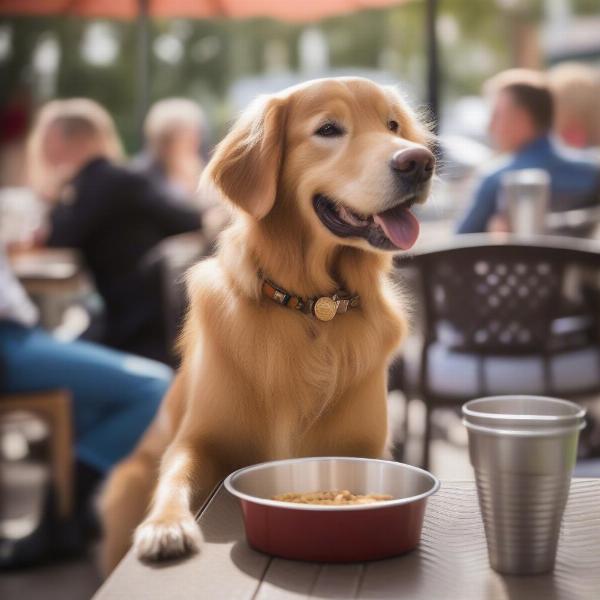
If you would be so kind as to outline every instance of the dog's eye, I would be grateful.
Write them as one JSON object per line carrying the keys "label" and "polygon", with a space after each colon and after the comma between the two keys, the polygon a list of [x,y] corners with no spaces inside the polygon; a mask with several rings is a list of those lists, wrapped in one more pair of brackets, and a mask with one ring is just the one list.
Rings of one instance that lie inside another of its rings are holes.
{"label": "dog's eye", "polygon": [[390,130],[393,132],[397,132],[399,127],[399,126],[398,122],[394,120],[390,120],[387,124],[389,130]]}
{"label": "dog's eye", "polygon": [[334,123],[326,123],[320,127],[315,131],[315,135],[323,137],[336,137],[344,135],[344,130],[338,125]]}

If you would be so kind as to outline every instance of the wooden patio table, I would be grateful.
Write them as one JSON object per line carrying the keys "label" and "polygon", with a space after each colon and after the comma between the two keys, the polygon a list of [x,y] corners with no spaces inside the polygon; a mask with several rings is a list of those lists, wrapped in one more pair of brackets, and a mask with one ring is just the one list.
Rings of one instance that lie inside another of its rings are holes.
{"label": "wooden patio table", "polygon": [[142,564],[130,552],[96,594],[95,600],[176,600],[180,599],[245,600],[316,598],[334,598],[455,600],[596,600],[600,598],[600,479],[574,479],[564,517],[555,570],[552,574],[536,576],[500,576],[489,567],[485,539],[474,482],[443,481],[440,491],[429,499],[421,542],[417,550],[398,558],[355,564],[324,564],[292,561],[269,557],[250,548],[245,541],[241,512],[235,499],[220,486],[200,512],[198,518],[206,541],[200,553],[185,560],[154,566]]}
{"label": "wooden patio table", "polygon": [[50,248],[29,248],[11,251],[8,256],[12,269],[30,297],[34,300],[40,311],[40,322],[47,329],[53,329],[61,323],[65,308],[77,298],[88,292],[92,289],[92,285],[83,267],[81,256],[76,250],[65,248],[58,249]]}

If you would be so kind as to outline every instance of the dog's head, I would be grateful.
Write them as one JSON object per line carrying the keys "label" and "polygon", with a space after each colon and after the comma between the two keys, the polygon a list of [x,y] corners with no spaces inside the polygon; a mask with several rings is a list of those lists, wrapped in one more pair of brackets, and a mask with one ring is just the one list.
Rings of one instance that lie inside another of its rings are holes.
{"label": "dog's head", "polygon": [[267,221],[285,213],[289,219],[291,212],[301,216],[301,226],[308,226],[313,234],[332,244],[355,246],[371,251],[406,250],[417,240],[419,225],[409,208],[414,204],[424,202],[428,196],[435,163],[434,156],[426,145],[431,136],[396,92],[362,78],[319,80],[295,87],[276,95],[259,98],[243,115],[219,146],[205,173],[232,202],[256,219]]}

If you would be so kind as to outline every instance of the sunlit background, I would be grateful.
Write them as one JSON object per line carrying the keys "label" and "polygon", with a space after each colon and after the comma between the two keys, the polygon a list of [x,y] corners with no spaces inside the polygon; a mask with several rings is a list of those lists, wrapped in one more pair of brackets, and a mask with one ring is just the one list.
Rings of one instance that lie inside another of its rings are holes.
{"label": "sunlit background", "polygon": [[[415,102],[422,102],[426,95],[426,51],[425,2],[414,0],[393,8],[361,12],[312,24],[291,24],[265,19],[239,20],[151,20],[148,58],[150,75],[148,102],[175,94],[196,100],[206,109],[216,138],[230,118],[258,92],[269,92],[308,78],[348,73],[361,74],[382,82],[403,82]],[[600,64],[600,9],[597,0],[483,0],[471,3],[464,0],[440,0],[436,27],[440,55],[441,125],[443,131],[482,135],[483,119],[472,97],[479,94],[481,82],[492,73],[510,66],[542,67],[570,58]],[[136,95],[138,23],[58,16],[49,18],[3,18],[0,28],[1,105],[8,102],[17,94],[26,94],[34,106],[52,97],[89,96],[106,106],[114,117],[130,152],[137,149]]]}

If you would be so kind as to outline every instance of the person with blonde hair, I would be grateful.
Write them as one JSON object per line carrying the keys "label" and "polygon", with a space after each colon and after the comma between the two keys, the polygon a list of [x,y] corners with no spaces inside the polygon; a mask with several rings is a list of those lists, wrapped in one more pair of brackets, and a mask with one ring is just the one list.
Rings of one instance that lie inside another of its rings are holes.
{"label": "person with blonde hair", "polygon": [[205,129],[205,118],[201,107],[193,101],[182,98],[167,98],[152,104],[144,123],[145,151],[142,159],[138,161],[137,168],[176,200],[192,203],[196,201],[196,190],[201,172],[204,166],[201,154],[202,140]]}
{"label": "person with blonde hair", "polygon": [[600,160],[600,71],[590,66],[574,62],[565,62],[552,67],[548,72],[549,85],[554,98],[555,106],[554,131],[561,141],[568,146],[579,149],[594,148],[596,155],[596,159]]}
{"label": "person with blonde hair", "polygon": [[[58,160],[53,153],[54,164],[46,158],[45,145],[57,141],[48,138],[47,133],[61,131],[66,139],[79,141],[78,151],[95,156],[102,156],[114,162],[121,162],[124,157],[123,149],[112,118],[102,106],[88,98],[76,98],[64,100],[49,101],[41,110],[28,140],[27,157],[27,172],[30,185],[42,197],[52,199],[64,184],[75,175],[73,171],[78,161],[72,160]],[[63,145],[63,153],[74,148],[75,144]],[[49,127],[56,124],[59,127]]]}
{"label": "person with blonde hair", "polygon": [[502,179],[505,173],[525,169],[542,169],[548,172],[550,179],[550,210],[556,212],[587,207],[598,203],[600,195],[600,168],[588,162],[573,159],[556,147],[550,137],[553,123],[555,108],[547,77],[543,72],[524,69],[512,69],[498,74],[484,85],[484,93],[491,98],[493,108],[489,128],[489,134],[497,150],[505,156],[481,177],[470,205],[457,228],[457,233],[476,233],[494,230],[506,230],[508,225],[498,205]]}
{"label": "person with blonde hair", "polygon": [[175,202],[196,207],[202,212],[203,232],[207,247],[211,246],[228,221],[230,216],[215,190],[205,187],[199,191],[198,185],[204,165],[202,150],[207,128],[205,115],[202,109],[196,102],[183,98],[167,98],[158,101],[151,106],[144,123],[145,148],[143,154],[134,161],[133,166],[134,170],[146,177],[165,195]]}
{"label": "person with blonde hair", "polygon": [[168,344],[162,304],[162,291],[159,267],[147,264],[146,258],[151,250],[165,237],[201,229],[200,211],[174,202],[145,177],[118,164],[123,155],[112,119],[100,105],[89,99],[54,100],[42,108],[30,137],[29,154],[32,183],[52,204],[47,245],[76,248],[81,251],[105,305],[104,332],[100,341],[112,347],[172,364],[176,361]]}

